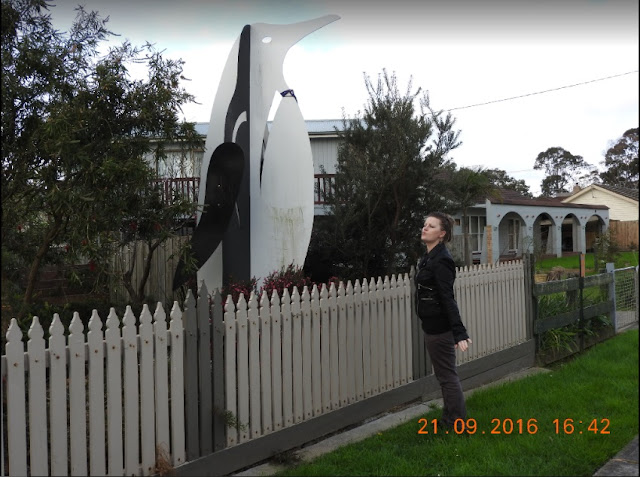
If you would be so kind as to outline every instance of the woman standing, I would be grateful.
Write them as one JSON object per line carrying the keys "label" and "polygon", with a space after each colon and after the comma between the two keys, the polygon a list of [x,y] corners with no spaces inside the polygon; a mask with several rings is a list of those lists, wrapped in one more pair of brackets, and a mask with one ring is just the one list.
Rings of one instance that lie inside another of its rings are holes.
{"label": "woman standing", "polygon": [[453,286],[456,276],[455,266],[452,256],[444,244],[452,239],[453,218],[441,212],[433,212],[428,215],[422,228],[421,239],[426,246],[426,253],[419,263],[416,278],[416,291],[417,312],[422,324],[422,328],[426,335],[426,344],[436,377],[441,387],[444,405],[440,425],[444,428],[453,428],[456,419],[466,419],[466,409],[464,396],[455,365],[456,358],[455,349],[466,351],[472,342],[462,322],[457,304],[454,298]]}

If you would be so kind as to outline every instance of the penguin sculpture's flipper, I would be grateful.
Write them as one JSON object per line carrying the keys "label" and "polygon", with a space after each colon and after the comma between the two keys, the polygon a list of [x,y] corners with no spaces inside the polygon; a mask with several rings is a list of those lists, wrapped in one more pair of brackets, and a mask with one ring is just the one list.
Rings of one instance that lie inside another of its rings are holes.
{"label": "penguin sculpture's flipper", "polygon": [[[226,142],[219,145],[212,154],[207,173],[205,197],[205,208],[202,213],[198,225],[194,230],[191,242],[191,249],[196,267],[200,268],[213,253],[221,242],[228,224],[236,208],[235,206],[244,169],[244,154],[240,146],[230,142]],[[181,259],[176,270],[173,283],[174,290],[184,284],[188,277],[184,274],[185,260]]]}

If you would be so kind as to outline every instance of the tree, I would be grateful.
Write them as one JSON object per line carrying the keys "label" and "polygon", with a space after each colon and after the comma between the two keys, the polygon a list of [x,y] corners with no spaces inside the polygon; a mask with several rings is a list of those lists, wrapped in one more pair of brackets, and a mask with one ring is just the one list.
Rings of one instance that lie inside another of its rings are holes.
{"label": "tree", "polygon": [[627,188],[637,188],[639,184],[639,168],[638,155],[639,137],[638,128],[628,129],[616,143],[611,145],[605,154],[605,158],[602,163],[606,169],[604,172],[600,173],[600,179],[604,184]]}
{"label": "tree", "polygon": [[[354,119],[343,118],[344,131],[340,133],[342,140],[338,153],[335,191],[328,201],[332,216],[327,227],[316,231],[315,239],[331,250],[334,266],[333,274],[345,279],[351,279],[391,274],[399,268],[406,268],[415,263],[423,250],[419,240],[419,232],[427,211],[444,206],[443,192],[444,183],[433,179],[448,162],[446,158],[447,153],[459,145],[459,132],[453,131],[454,121],[450,115],[432,110],[427,92],[419,98],[420,88],[413,92],[410,80],[405,94],[400,93],[395,75],[383,70],[375,84],[365,74],[365,84],[369,97],[363,115],[359,111]],[[421,103],[419,111],[414,107],[417,100]]]}
{"label": "tree", "polygon": [[533,198],[529,187],[524,180],[518,180],[508,175],[506,171],[499,169],[484,169],[483,173],[487,175],[490,181],[496,188],[512,190],[526,197]]}
{"label": "tree", "polygon": [[581,156],[572,154],[568,151],[560,147],[552,147],[540,153],[535,160],[534,169],[539,170],[544,170],[547,175],[541,182],[541,190],[543,195],[550,196],[554,196],[560,193],[570,192],[569,185],[575,183],[579,173],[591,173],[593,169]]}
{"label": "tree", "polygon": [[481,167],[471,168],[463,167],[453,173],[449,185],[449,196],[453,203],[456,210],[462,211],[463,217],[462,230],[463,228],[463,239],[464,261],[467,266],[472,266],[472,260],[469,239],[469,209],[488,197],[496,197],[500,194],[497,188],[493,183],[491,174]]}
{"label": "tree", "polygon": [[[120,239],[118,232],[127,218],[144,214],[144,204],[155,192],[149,185],[154,173],[144,156],[152,151],[163,156],[165,143],[186,141],[194,135],[194,125],[180,122],[178,116],[181,106],[194,99],[181,86],[183,60],[165,59],[150,43],[138,48],[126,42],[101,54],[101,46],[112,34],[97,13],[77,8],[77,16],[69,32],[65,34],[54,29],[48,12],[52,5],[45,0],[2,0],[2,230],[3,254],[20,257],[29,269],[23,301],[28,304],[33,298],[34,285],[41,266],[63,250],[68,258],[93,257],[104,262],[109,260],[104,248]],[[133,63],[146,65],[148,76],[143,80],[131,78],[127,67]],[[20,234],[27,234],[30,240],[21,242]]]}

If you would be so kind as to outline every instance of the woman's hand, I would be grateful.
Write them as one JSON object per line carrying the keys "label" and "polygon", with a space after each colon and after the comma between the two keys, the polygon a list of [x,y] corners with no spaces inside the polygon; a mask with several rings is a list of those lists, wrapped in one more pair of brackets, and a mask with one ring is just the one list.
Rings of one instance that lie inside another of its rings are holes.
{"label": "woman's hand", "polygon": [[459,341],[458,343],[454,345],[454,348],[458,348],[462,351],[465,352],[472,343],[472,341],[469,337],[469,339]]}

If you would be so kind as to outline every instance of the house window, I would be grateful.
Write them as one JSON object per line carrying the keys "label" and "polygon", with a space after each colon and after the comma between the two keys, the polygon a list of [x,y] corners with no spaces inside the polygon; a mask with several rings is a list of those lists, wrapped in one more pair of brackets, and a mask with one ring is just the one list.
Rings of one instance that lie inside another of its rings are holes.
{"label": "house window", "polygon": [[469,216],[469,235],[470,247],[473,252],[482,252],[483,238],[484,231],[486,224],[486,216]]}
{"label": "house window", "polygon": [[508,247],[510,251],[517,250],[520,242],[520,237],[521,221],[518,219],[510,219],[508,222]]}

